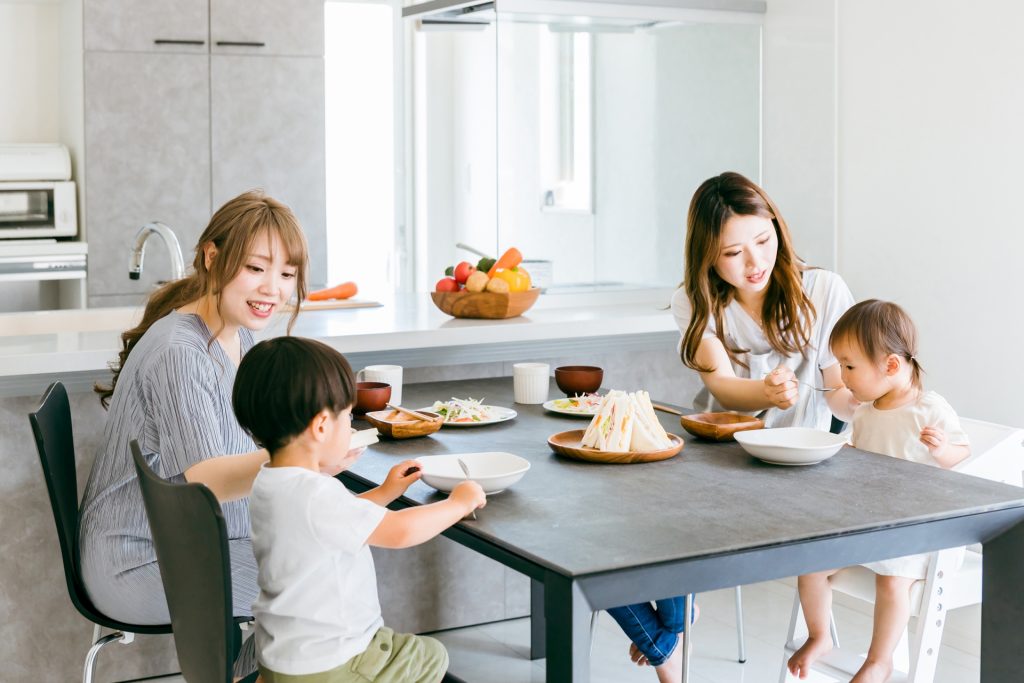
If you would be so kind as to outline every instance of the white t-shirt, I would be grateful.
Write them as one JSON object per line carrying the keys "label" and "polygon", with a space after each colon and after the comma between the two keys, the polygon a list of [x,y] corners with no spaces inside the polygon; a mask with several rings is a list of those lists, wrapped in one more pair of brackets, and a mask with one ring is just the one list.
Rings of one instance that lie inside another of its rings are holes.
{"label": "white t-shirt", "polygon": [[302,675],[326,671],[338,667],[365,650],[382,623],[374,565],[367,539],[386,514],[385,508],[355,496],[339,480],[298,467],[265,467],[256,476],[249,502],[252,531],[252,544],[258,567],[259,596],[253,605],[258,659],[263,666],[279,674]]}
{"label": "white t-shirt", "polygon": [[920,439],[921,430],[928,426],[938,426],[944,431],[950,444],[957,445],[969,445],[968,437],[961,426],[957,415],[948,402],[939,394],[930,391],[922,394],[917,401],[889,410],[881,410],[868,403],[861,404],[855,411],[852,420],[851,444],[856,448],[927,465],[940,466]]}
{"label": "white t-shirt", "polygon": [[[792,369],[798,380],[817,386],[822,386],[822,371],[837,362],[828,345],[828,340],[835,323],[855,302],[847,285],[839,275],[830,271],[814,268],[803,272],[803,285],[817,312],[806,357],[799,353],[787,356],[776,351],[771,347],[762,329],[735,299],[723,310],[724,334],[729,347],[750,349],[730,363],[736,377],[761,379],[782,363]],[[800,426],[829,430],[832,414],[823,393],[800,386],[798,403],[789,409],[769,408],[762,417],[768,427]],[[680,331],[684,336],[693,313],[684,288],[679,288],[673,295],[671,307]],[[703,386],[695,398],[693,407],[699,411],[722,411],[727,410]],[[716,322],[710,316],[702,337],[716,338]],[[745,367],[736,361],[744,361],[750,367]]]}

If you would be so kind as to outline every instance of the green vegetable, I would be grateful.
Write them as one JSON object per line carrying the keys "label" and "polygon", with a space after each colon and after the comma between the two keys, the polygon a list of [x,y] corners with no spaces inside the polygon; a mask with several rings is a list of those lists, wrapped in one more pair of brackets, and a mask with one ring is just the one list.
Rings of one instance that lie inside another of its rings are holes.
{"label": "green vegetable", "polygon": [[476,268],[479,271],[488,272],[493,266],[496,261],[496,259],[488,257],[482,257],[478,262]]}
{"label": "green vegetable", "polygon": [[454,273],[454,266],[449,266],[445,269],[444,273],[446,276],[453,277]]}

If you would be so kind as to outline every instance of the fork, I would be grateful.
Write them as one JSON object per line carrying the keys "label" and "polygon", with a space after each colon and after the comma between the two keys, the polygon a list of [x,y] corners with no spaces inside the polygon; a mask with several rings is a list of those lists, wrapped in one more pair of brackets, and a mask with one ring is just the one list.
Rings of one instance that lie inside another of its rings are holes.
{"label": "fork", "polygon": [[[468,467],[462,458],[457,458],[457,461],[464,474],[467,481],[471,480],[469,472]],[[477,521],[477,515],[474,509],[470,514],[470,518]]]}

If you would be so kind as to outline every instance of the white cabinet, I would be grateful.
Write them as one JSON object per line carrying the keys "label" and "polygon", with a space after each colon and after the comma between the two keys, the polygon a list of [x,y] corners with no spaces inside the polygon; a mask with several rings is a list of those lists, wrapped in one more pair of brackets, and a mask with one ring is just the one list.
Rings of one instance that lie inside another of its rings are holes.
{"label": "white cabinet", "polygon": [[141,225],[156,219],[169,225],[178,235],[188,265],[193,247],[213,211],[240,192],[259,187],[291,207],[306,231],[311,257],[311,282],[321,284],[326,279],[323,0],[189,0],[173,3],[174,12],[151,0],[84,0],[84,153],[83,213],[91,249],[88,282],[90,305],[115,305],[137,301],[170,272],[162,243],[148,247],[142,280],[130,281],[127,270],[134,234]]}

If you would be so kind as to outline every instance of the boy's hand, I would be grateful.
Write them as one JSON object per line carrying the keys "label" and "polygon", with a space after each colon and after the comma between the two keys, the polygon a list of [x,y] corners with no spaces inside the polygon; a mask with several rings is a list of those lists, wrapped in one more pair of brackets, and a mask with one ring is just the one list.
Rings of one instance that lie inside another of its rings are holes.
{"label": "boy's hand", "polygon": [[784,410],[789,408],[796,404],[798,397],[798,383],[795,375],[791,369],[784,365],[779,365],[763,379],[766,399],[773,405]]}
{"label": "boy's hand", "polygon": [[392,467],[385,479],[383,486],[400,495],[406,491],[413,483],[421,478],[421,465],[415,460],[406,460]]}
{"label": "boy's hand", "polygon": [[942,428],[933,425],[924,427],[920,434],[920,440],[928,449],[933,456],[944,452],[948,444],[947,436]]}
{"label": "boy's hand", "polygon": [[464,506],[465,510],[464,514],[468,514],[473,511],[486,505],[486,496],[481,486],[477,482],[470,480],[459,483],[452,491],[449,498]]}

